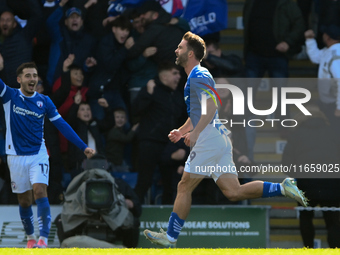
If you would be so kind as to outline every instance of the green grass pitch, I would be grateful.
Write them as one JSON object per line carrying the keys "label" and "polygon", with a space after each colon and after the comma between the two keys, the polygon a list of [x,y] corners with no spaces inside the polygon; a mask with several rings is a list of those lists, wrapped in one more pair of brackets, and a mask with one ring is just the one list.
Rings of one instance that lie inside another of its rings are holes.
{"label": "green grass pitch", "polygon": [[277,255],[305,255],[309,254],[326,255],[340,254],[340,250],[336,249],[83,249],[79,248],[61,249],[56,248],[44,249],[35,249],[13,248],[0,248],[0,254],[3,255],[164,255],[206,255],[210,254],[219,255]]}

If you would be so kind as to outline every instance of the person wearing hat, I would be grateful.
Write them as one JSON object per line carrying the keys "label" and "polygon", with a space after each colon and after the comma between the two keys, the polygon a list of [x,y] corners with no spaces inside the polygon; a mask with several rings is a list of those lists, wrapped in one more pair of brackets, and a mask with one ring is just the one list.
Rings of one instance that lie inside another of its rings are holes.
{"label": "person wearing hat", "polygon": [[323,37],[323,41],[326,46],[322,49],[318,49],[316,40],[314,39],[315,35],[313,30],[307,30],[305,33],[307,53],[312,63],[319,64],[318,75],[318,90],[320,99],[319,104],[320,110],[325,114],[333,128],[337,131],[336,133],[340,136],[340,78],[340,27],[333,24],[328,26],[322,27]]}
{"label": "person wearing hat", "polygon": [[[84,30],[82,12],[81,10],[75,7],[70,8],[65,11],[65,5],[69,0],[61,0],[59,3],[59,7],[47,18],[47,27],[50,33],[51,39],[51,45],[49,59],[48,69],[46,78],[48,82],[49,86],[53,86],[54,82],[61,76],[63,62],[70,54],[74,54],[75,56],[74,64],[82,67],[85,66],[90,67],[95,65],[94,59],[91,58],[93,53],[96,42],[95,38],[94,38]],[[59,25],[64,13],[65,15],[64,25]]]}

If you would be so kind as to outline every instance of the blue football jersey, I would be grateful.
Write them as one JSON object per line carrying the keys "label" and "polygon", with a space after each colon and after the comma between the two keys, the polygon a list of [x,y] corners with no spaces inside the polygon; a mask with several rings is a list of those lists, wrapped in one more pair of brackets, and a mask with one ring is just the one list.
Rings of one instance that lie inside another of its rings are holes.
{"label": "blue football jersey", "polygon": [[[202,107],[202,96],[205,95],[206,99],[213,98],[216,103],[216,96],[214,91],[215,89],[215,82],[212,76],[209,71],[205,68],[199,65],[198,65],[193,68],[188,77],[187,82],[184,89],[184,95],[185,101],[187,108],[187,112],[193,126],[195,128],[201,117]],[[228,134],[229,132],[224,126],[224,125],[216,122],[214,126],[219,130],[221,134]],[[210,124],[212,123],[214,119],[219,119],[217,110]]]}
{"label": "blue football jersey", "polygon": [[[209,71],[205,68],[199,65],[198,65],[193,68],[188,77],[187,82],[184,89],[184,96],[187,108],[188,117],[189,116],[194,128],[200,119],[201,115],[201,104],[202,94],[206,95],[207,99],[211,97],[211,95],[215,96],[214,93],[208,86],[215,88],[215,83]],[[218,116],[216,111],[215,118]]]}
{"label": "blue football jersey", "polygon": [[0,97],[2,97],[4,107],[7,131],[6,132],[6,154],[11,155],[36,155],[45,144],[43,136],[44,128],[44,118],[46,114],[51,122],[58,119],[61,117],[58,112],[55,106],[49,97],[36,92],[30,97],[25,96],[20,90],[11,88],[5,85],[0,78]]}

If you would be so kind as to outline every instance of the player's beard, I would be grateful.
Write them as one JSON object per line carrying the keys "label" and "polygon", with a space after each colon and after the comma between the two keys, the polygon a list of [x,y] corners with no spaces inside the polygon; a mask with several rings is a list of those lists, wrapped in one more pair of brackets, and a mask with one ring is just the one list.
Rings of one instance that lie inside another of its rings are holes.
{"label": "player's beard", "polygon": [[26,93],[24,94],[30,96],[34,94],[35,90],[36,83],[34,86],[34,87],[33,91],[29,89],[29,83],[25,83],[27,84],[22,84],[21,86],[21,90]]}
{"label": "player's beard", "polygon": [[185,53],[181,55],[178,55],[177,60],[176,58],[175,64],[180,66],[185,67],[183,66],[187,63],[188,59],[188,54],[187,54],[188,52]]}

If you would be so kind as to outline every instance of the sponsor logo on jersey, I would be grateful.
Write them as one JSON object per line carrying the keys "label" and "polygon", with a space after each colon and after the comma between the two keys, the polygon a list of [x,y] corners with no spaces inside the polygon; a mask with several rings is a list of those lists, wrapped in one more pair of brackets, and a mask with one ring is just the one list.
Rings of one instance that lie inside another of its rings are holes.
{"label": "sponsor logo on jersey", "polygon": [[20,106],[13,105],[13,112],[20,115],[24,116],[29,115],[31,115],[38,118],[41,118],[45,115],[43,114],[39,114],[35,112],[19,107]]}

